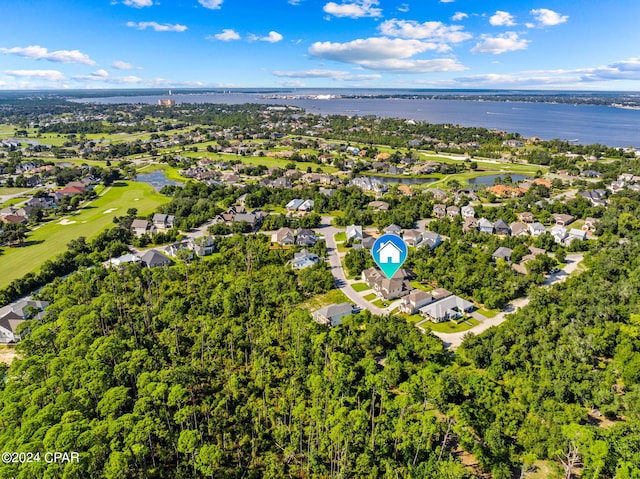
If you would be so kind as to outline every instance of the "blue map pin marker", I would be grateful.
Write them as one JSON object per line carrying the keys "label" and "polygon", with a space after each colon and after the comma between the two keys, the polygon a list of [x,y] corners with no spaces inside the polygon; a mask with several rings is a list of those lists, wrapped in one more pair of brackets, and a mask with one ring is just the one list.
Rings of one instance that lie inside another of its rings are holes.
{"label": "blue map pin marker", "polygon": [[408,252],[407,246],[403,239],[394,234],[384,234],[375,241],[372,248],[372,255],[375,262],[386,276],[391,279],[400,268],[407,258]]}

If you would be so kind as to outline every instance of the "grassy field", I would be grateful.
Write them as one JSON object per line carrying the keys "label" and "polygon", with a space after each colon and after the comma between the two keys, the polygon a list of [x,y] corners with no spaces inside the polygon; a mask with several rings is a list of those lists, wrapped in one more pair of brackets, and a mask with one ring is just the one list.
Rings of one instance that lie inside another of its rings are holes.
{"label": "grassy field", "polygon": [[6,195],[10,195],[22,193],[30,190],[29,188],[25,188],[5,187],[0,187],[0,196]]}
{"label": "grassy field", "polygon": [[339,289],[333,289],[324,294],[317,295],[309,299],[302,304],[303,308],[310,311],[314,311],[328,305],[333,304],[337,304],[345,302],[350,302],[346,295]]}
{"label": "grassy field", "polygon": [[83,236],[89,239],[95,236],[106,227],[113,225],[112,218],[126,214],[126,210],[133,207],[137,208],[139,214],[146,214],[152,212],[161,204],[168,202],[169,198],[165,197],[154,191],[151,185],[138,182],[119,182],[118,184],[106,189],[104,194],[73,214],[42,225],[27,236],[27,246],[16,248],[5,248],[4,253],[0,257],[0,267],[3,272],[0,278],[0,287],[5,287],[13,280],[35,270],[45,261],[54,257],[65,249],[70,240]]}

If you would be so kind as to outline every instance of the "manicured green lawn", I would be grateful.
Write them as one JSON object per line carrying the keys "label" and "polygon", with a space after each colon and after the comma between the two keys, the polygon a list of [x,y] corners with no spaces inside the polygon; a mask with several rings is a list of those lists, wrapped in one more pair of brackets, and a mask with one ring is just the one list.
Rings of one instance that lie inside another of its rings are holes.
{"label": "manicured green lawn", "polygon": [[27,191],[29,191],[29,188],[25,188],[5,187],[0,187],[0,195],[11,195],[21,193]]}
{"label": "manicured green lawn", "polygon": [[372,304],[380,308],[384,308],[388,306],[389,306],[390,303],[386,301],[379,299],[375,301],[372,301]]}
{"label": "manicured green lawn", "polygon": [[352,283],[352,287],[356,292],[360,292],[372,289],[365,283],[354,283],[353,285]]}
{"label": "manicured green lawn", "polygon": [[336,242],[342,242],[346,241],[346,233],[344,232],[340,232],[334,235],[334,237]]}
{"label": "manicured green lawn", "polygon": [[364,297],[365,300],[369,301],[373,300],[377,297],[375,293],[371,293],[365,296]]}
{"label": "manicured green lawn", "polygon": [[479,324],[479,322],[473,318],[468,318],[466,322],[449,321],[440,323],[433,323],[430,321],[426,321],[420,325],[426,329],[430,329],[433,331],[444,333],[453,333],[465,331],[470,329]]}
{"label": "manicured green lawn", "polygon": [[410,315],[403,314],[401,315],[407,319],[407,321],[408,321],[412,323],[416,323],[424,319],[420,314],[416,314]]}
{"label": "manicured green lawn", "polygon": [[0,288],[8,285],[11,281],[37,269],[43,262],[54,257],[65,250],[67,245],[70,240],[83,236],[89,239],[95,236],[105,228],[113,225],[112,217],[125,215],[128,208],[138,208],[138,214],[147,214],[153,211],[160,205],[169,201],[168,197],[163,196],[153,190],[152,186],[141,182],[120,182],[115,186],[106,189],[104,195],[92,201],[74,214],[44,224],[27,235],[27,245],[19,248],[4,248],[4,253],[0,257],[0,268],[3,273],[0,277]]}
{"label": "manicured green lawn", "polygon": [[492,318],[496,316],[498,314],[499,310],[489,310],[480,308],[480,309],[477,310],[478,313],[486,317],[487,318]]}
{"label": "manicured green lawn", "polygon": [[350,248],[345,246],[344,243],[338,243],[336,244],[338,252],[345,253],[349,251],[350,249]]}

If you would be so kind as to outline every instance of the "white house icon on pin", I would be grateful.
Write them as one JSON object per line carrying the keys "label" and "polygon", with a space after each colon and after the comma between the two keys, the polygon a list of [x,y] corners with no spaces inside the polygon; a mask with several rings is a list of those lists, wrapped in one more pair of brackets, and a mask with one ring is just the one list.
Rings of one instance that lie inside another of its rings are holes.
{"label": "white house icon on pin", "polygon": [[379,257],[379,263],[400,263],[400,257],[401,251],[398,246],[391,241],[388,241],[379,247],[378,251]]}

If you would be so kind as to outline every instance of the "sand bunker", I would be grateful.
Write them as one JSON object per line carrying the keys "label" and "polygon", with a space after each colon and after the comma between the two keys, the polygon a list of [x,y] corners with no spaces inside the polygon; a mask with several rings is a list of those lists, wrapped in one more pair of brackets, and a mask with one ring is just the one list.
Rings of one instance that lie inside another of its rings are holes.
{"label": "sand bunker", "polygon": [[57,224],[62,225],[69,225],[74,224],[77,222],[74,220],[62,219],[62,220],[57,223]]}
{"label": "sand bunker", "polygon": [[111,208],[106,210],[102,213],[104,214],[108,214],[113,212],[117,210],[117,208]]}

